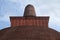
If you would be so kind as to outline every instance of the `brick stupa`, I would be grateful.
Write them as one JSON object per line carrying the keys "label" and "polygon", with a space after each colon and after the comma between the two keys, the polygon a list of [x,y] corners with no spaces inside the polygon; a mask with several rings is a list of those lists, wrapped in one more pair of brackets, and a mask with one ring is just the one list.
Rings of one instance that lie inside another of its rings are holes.
{"label": "brick stupa", "polygon": [[60,40],[60,33],[55,30],[52,29],[48,27],[49,20],[49,16],[43,16],[37,17],[35,11],[34,7],[33,6],[29,4],[30,5],[27,5],[25,9],[24,14],[21,18],[21,15],[20,17],[18,16],[14,17],[16,16],[12,16],[10,17],[11,27],[3,29],[4,30],[0,30],[0,40]]}

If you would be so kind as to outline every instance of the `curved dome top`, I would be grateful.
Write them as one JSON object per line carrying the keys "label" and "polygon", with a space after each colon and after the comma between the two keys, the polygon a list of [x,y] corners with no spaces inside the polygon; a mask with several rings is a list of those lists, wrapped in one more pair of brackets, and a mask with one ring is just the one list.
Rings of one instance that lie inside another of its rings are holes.
{"label": "curved dome top", "polygon": [[30,5],[28,5],[25,7],[24,16],[25,17],[31,16],[29,17],[34,16],[36,16],[34,7],[33,6],[29,4]]}

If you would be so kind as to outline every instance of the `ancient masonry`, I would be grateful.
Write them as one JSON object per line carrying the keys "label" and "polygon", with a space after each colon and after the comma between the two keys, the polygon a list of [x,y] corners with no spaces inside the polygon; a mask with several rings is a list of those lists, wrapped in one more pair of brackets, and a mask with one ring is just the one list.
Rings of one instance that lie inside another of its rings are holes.
{"label": "ancient masonry", "polygon": [[35,10],[33,6],[29,4],[29,6],[28,4],[25,8],[24,15],[22,16],[12,16],[10,17],[11,27],[0,30],[0,40],[60,40],[60,33],[55,30],[52,29],[48,27],[49,20],[49,16],[36,16]]}
{"label": "ancient masonry", "polygon": [[15,27],[16,26],[42,26],[44,29],[44,27],[47,28],[48,26],[49,17],[48,16],[36,17],[35,11],[33,6],[32,5],[28,5],[25,9],[24,16],[22,17],[10,17],[11,22],[11,26]]}

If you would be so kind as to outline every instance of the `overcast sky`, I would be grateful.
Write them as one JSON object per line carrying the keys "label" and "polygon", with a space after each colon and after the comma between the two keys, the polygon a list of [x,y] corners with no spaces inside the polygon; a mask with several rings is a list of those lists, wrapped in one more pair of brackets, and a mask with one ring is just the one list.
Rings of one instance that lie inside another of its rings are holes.
{"label": "overcast sky", "polygon": [[7,28],[5,27],[10,27],[10,21],[9,16],[23,16],[25,6],[29,4],[32,4],[35,8],[37,17],[38,16],[50,16],[49,23],[49,28],[55,29],[56,30],[60,32],[60,0],[0,0],[0,29]]}

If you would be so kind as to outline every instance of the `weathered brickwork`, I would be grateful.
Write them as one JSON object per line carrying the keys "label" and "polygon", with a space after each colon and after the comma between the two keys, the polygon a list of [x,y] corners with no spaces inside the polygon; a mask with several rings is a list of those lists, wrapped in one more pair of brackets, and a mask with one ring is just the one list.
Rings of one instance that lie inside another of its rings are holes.
{"label": "weathered brickwork", "polygon": [[36,16],[35,10],[33,6],[31,5],[29,5],[25,7],[24,16],[25,17],[32,16]]}
{"label": "weathered brickwork", "polygon": [[42,29],[40,25],[40,27],[36,26],[15,26],[17,27],[12,27],[8,29],[8,32],[5,28],[4,30],[6,30],[5,33],[2,29],[2,31],[4,35],[0,37],[0,40],[59,40],[59,36],[60,37],[58,32],[49,28],[43,28],[42,26]]}
{"label": "weathered brickwork", "polygon": [[11,17],[13,16],[10,17],[11,27],[3,29],[4,30],[0,30],[0,40],[60,40],[60,33],[55,30],[54,30],[50,28],[48,28],[49,19],[48,15],[47,17],[45,16],[40,17],[36,17],[35,11],[33,6],[32,5],[28,5],[25,9],[24,16],[22,17]]}
{"label": "weathered brickwork", "polygon": [[28,18],[22,17],[10,17],[11,25],[11,26],[15,27],[16,26],[41,26],[48,27],[49,17],[26,17]]}

